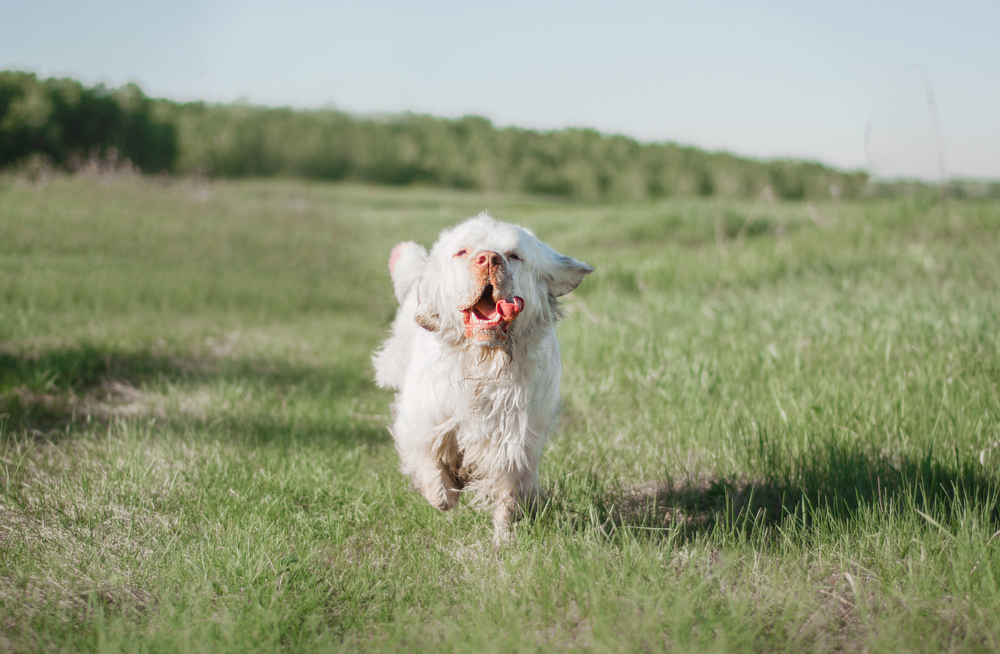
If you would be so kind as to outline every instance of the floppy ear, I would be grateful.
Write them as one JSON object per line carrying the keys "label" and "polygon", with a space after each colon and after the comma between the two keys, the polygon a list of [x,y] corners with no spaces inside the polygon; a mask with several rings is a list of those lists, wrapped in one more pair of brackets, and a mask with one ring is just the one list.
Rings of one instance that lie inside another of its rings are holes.
{"label": "floppy ear", "polygon": [[407,297],[415,286],[423,270],[427,267],[428,257],[426,249],[414,242],[404,242],[396,245],[391,252],[388,265],[394,288],[395,295],[400,304],[404,303]]}
{"label": "floppy ear", "polygon": [[584,276],[592,272],[594,268],[571,257],[560,254],[548,248],[550,255],[542,272],[542,276],[550,291],[556,298],[567,294],[578,286],[582,281]]}
{"label": "floppy ear", "polygon": [[439,297],[440,291],[440,275],[435,266],[429,264],[422,272],[416,285],[416,296],[417,304],[413,320],[426,331],[435,332],[440,329],[440,301]]}

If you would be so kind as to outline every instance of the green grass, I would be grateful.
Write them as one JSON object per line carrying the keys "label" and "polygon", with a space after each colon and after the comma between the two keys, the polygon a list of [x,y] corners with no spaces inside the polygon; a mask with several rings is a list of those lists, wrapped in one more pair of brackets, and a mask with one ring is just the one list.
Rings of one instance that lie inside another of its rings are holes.
{"label": "green grass", "polygon": [[[828,204],[677,201],[639,205],[580,205],[513,196],[276,181],[244,183],[62,178],[35,187],[0,179],[0,651],[586,651],[993,651],[1000,641],[1000,203],[904,201]],[[544,241],[598,268],[566,302],[567,317],[558,327],[564,358],[563,415],[540,469],[549,501],[539,516],[517,523],[514,545],[493,549],[489,516],[467,507],[439,515],[403,479],[386,425],[390,395],[374,387],[368,353],[383,339],[395,309],[384,262],[397,240],[431,243],[441,228],[483,210],[533,228]]]}

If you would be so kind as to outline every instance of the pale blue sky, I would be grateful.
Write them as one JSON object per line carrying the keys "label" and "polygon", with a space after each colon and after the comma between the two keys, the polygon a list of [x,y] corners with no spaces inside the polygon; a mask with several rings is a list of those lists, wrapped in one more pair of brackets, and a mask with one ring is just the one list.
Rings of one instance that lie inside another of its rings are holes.
{"label": "pale blue sky", "polygon": [[137,0],[0,0],[0,66],[115,85],[135,80],[150,96],[228,102],[244,97],[254,103],[311,108],[330,106],[353,112],[412,110],[446,116],[480,113],[500,124],[544,128],[586,126],[647,140],[665,140],[762,157],[805,157],[845,167],[864,167],[879,175],[937,177],[937,150],[923,79],[931,80],[940,113],[947,175],[1000,178],[1000,2],[707,2],[475,2],[370,0],[358,3],[293,1],[217,0],[150,3]]}

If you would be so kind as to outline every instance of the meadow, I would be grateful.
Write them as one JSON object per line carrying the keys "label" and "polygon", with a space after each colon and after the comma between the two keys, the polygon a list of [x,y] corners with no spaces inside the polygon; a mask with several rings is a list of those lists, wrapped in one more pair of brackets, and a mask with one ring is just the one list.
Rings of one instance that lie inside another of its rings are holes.
{"label": "meadow", "polygon": [[[116,176],[56,176],[33,182],[0,176],[0,651],[172,652],[369,651],[539,652],[560,651],[996,651],[1000,634],[1000,202],[917,195],[905,199],[807,202],[697,198],[622,204],[585,204],[519,195],[282,180],[224,181]],[[530,226],[546,243],[597,268],[567,300],[558,331],[563,352],[562,415],[540,468],[548,501],[537,516],[517,522],[512,545],[493,548],[489,515],[468,506],[439,514],[408,486],[386,428],[391,396],[374,385],[369,355],[386,335],[395,308],[385,261],[396,241],[433,242],[439,230],[485,209],[504,220]]]}

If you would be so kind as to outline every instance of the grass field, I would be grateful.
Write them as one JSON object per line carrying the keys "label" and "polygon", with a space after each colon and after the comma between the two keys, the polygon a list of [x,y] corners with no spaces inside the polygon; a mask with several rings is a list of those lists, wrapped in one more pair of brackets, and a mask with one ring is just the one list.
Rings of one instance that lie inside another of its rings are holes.
{"label": "grass field", "polygon": [[[523,197],[276,181],[202,183],[145,179],[56,178],[36,187],[0,177],[0,651],[572,651],[993,651],[1000,642],[1000,202],[741,203],[706,200],[620,206],[571,204]],[[430,244],[440,229],[482,210],[533,228],[543,240],[597,268],[569,298],[559,331],[564,362],[562,419],[540,468],[549,502],[538,517],[518,522],[512,546],[492,548],[490,515],[467,507],[440,515],[408,487],[386,429],[390,395],[374,387],[369,355],[385,335],[395,309],[385,263],[392,244],[404,239]]]}

